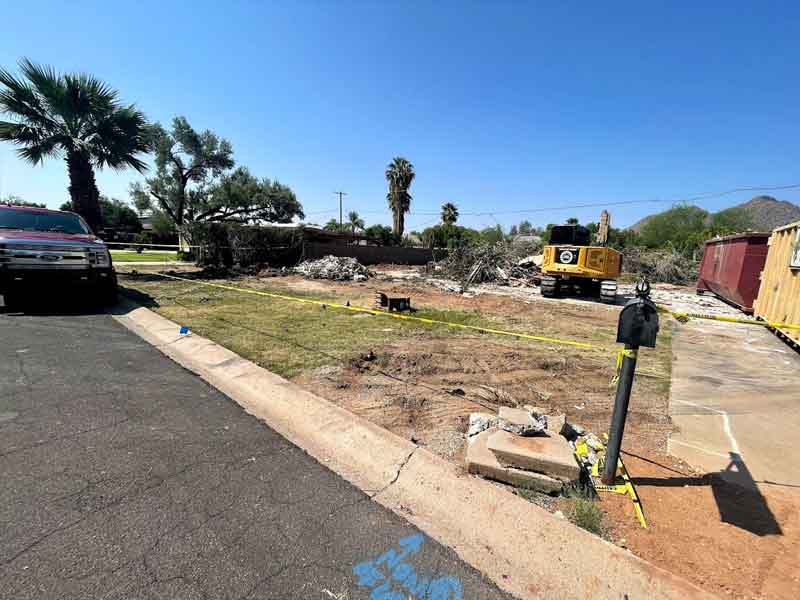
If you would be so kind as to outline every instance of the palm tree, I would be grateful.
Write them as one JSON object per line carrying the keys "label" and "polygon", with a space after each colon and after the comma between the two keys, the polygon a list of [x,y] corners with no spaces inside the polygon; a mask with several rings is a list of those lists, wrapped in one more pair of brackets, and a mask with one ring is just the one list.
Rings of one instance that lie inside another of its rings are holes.
{"label": "palm tree", "polygon": [[364,220],[360,218],[358,213],[355,211],[350,211],[348,214],[348,224],[351,228],[353,236],[354,234],[355,236],[356,230],[363,230],[365,226]]}
{"label": "palm tree", "polygon": [[65,156],[70,181],[69,190],[73,210],[81,214],[95,232],[101,225],[99,194],[95,181],[94,168],[110,167],[119,170],[131,167],[142,173],[147,165],[136,156],[149,150],[147,122],[144,115],[133,105],[125,105],[120,102],[117,91],[98,79],[85,74],[58,74],[53,68],[39,65],[23,58],[19,64],[22,78],[0,68],[0,112],[10,115],[11,121],[0,120],[0,141],[7,141],[20,146],[17,152],[21,158],[34,165],[42,163],[45,158]]}
{"label": "palm tree", "polygon": [[441,210],[441,219],[443,224],[449,225],[453,225],[457,220],[459,216],[459,212],[457,206],[449,202],[442,205]]}
{"label": "palm tree", "polygon": [[389,187],[387,198],[389,206],[393,213],[393,231],[396,237],[401,238],[404,230],[404,219],[405,213],[409,212],[412,198],[408,190],[415,177],[414,167],[407,159],[400,157],[395,157],[387,167],[385,174]]}

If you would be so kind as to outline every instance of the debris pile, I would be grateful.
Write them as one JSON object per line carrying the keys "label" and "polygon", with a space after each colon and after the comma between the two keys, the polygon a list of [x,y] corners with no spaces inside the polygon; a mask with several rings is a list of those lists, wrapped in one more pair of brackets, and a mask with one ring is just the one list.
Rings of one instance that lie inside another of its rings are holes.
{"label": "debris pile", "polygon": [[589,471],[601,458],[604,454],[605,450],[605,445],[599,437],[576,424],[566,423],[562,430],[562,434],[566,438],[581,462]]}
{"label": "debris pile", "polygon": [[626,273],[630,273],[640,277],[644,276],[652,283],[670,283],[678,285],[687,285],[692,284],[697,280],[698,274],[699,262],[685,256],[674,250],[664,250],[633,247],[625,249],[624,254],[623,268]]}
{"label": "debris pile", "polygon": [[311,279],[324,279],[342,281],[348,280],[359,281],[363,281],[372,276],[372,273],[357,260],[350,257],[337,257],[330,255],[317,260],[305,261],[299,264],[293,271]]}
{"label": "debris pile", "polygon": [[504,242],[500,242],[492,244],[485,243],[461,247],[451,251],[445,259],[432,264],[431,274],[436,277],[459,281],[464,289],[475,283],[496,283],[502,285],[534,285],[540,276],[540,269],[535,263],[534,257],[523,257],[521,260],[512,246]]}
{"label": "debris pile", "polygon": [[539,409],[529,406],[521,408],[500,407],[497,415],[486,413],[473,413],[470,417],[467,439],[466,463],[469,472],[517,486],[548,493],[559,493],[565,484],[580,479],[580,466],[576,461],[573,448],[559,432],[564,425],[563,416],[547,416]]}

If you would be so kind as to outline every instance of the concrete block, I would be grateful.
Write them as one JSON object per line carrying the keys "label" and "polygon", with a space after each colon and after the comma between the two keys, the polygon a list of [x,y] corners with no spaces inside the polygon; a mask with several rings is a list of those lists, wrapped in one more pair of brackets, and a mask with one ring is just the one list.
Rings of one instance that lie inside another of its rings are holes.
{"label": "concrete block", "polygon": [[523,425],[528,424],[532,421],[530,413],[526,409],[501,406],[498,411],[498,416],[513,423]]}
{"label": "concrete block", "polygon": [[535,418],[530,412],[525,409],[513,408],[504,406],[499,408],[498,414],[499,420],[498,427],[511,433],[524,436],[539,435],[543,433],[547,427],[547,421],[545,417]]}
{"label": "concrete block", "polygon": [[554,434],[560,434],[560,433],[566,424],[566,418],[565,414],[560,414],[558,415],[547,415],[547,420],[548,424],[547,429]]}
{"label": "concrete block", "polygon": [[489,449],[487,444],[490,436],[498,431],[496,428],[490,428],[472,437],[467,448],[466,461],[468,472],[516,486],[548,493],[559,493],[562,488],[562,481],[543,474],[503,466]]}
{"label": "concrete block", "polygon": [[558,434],[548,433],[544,435],[532,437],[524,437],[516,436],[505,431],[496,431],[489,436],[487,442],[488,449],[494,454],[501,465],[545,474],[551,477],[569,481],[576,480],[580,477],[580,468],[574,456],[573,450],[567,441]]}

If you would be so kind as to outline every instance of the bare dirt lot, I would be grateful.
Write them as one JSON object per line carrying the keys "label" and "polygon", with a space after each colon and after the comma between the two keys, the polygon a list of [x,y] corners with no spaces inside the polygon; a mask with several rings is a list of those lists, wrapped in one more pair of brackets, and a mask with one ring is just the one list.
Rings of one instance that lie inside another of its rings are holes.
{"label": "bare dirt lot", "polygon": [[[412,276],[403,268],[396,277],[357,283],[307,280],[297,276],[236,278],[234,285],[343,304],[372,307],[377,290],[393,296],[410,296],[419,316],[570,340],[586,341],[605,350],[587,350],[551,343],[537,342],[294,303],[155,278],[122,281],[158,312],[289,378],[328,399],[461,465],[468,413],[507,404],[533,404],[553,413],[565,412],[567,418],[599,434],[607,430],[612,406],[616,323],[620,308],[588,301],[545,299],[527,290],[483,288],[482,293],[457,294]],[[685,577],[714,592],[738,598],[800,598],[800,563],[791,548],[800,541],[800,491],[767,486],[754,493],[697,472],[666,453],[666,439],[673,427],[668,415],[669,381],[672,361],[671,338],[675,324],[665,315],[657,350],[642,350],[625,436],[626,463],[643,502],[650,529],[640,529],[629,498],[606,493],[601,496],[606,537],[653,563]],[[766,502],[780,527],[780,534],[758,530],[759,510]],[[549,509],[567,511],[569,499],[532,498]],[[689,294],[691,290],[656,290],[660,294]]]}

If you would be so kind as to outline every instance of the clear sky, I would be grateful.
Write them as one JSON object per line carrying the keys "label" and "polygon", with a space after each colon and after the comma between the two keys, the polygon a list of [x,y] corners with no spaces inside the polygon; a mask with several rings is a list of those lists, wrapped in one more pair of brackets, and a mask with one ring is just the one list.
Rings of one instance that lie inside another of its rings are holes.
{"label": "clear sky", "polygon": [[[460,222],[469,226],[508,225],[525,217],[540,225],[573,216],[596,221],[600,208],[566,209],[558,207],[650,199],[673,200],[736,187],[800,184],[800,3],[726,1],[599,3],[577,2],[205,2],[3,2],[0,6],[0,65],[11,69],[22,55],[64,71],[87,70],[119,89],[124,100],[136,103],[153,120],[164,122],[184,114],[197,129],[209,128],[231,140],[237,161],[259,176],[276,178],[294,188],[312,221],[323,222],[339,212],[333,190],[346,190],[345,210],[358,210],[369,223],[392,223],[385,201],[384,167],[395,154],[407,157],[417,167],[408,230],[435,222],[441,203],[452,200],[466,214]],[[57,206],[67,199],[67,174],[62,160],[34,169],[18,160],[11,145],[0,144],[0,192]],[[100,192],[124,199],[135,171],[98,173]],[[613,225],[625,226],[669,203],[610,206]],[[713,210],[743,201],[756,194],[745,192],[699,202]],[[800,204],[800,189],[773,194]],[[536,209],[528,215],[506,213]]]}

